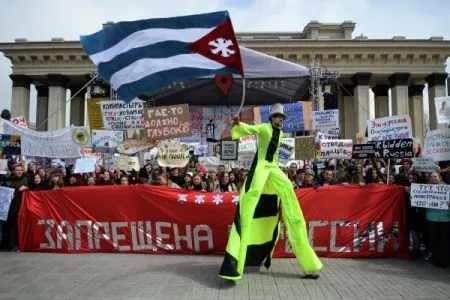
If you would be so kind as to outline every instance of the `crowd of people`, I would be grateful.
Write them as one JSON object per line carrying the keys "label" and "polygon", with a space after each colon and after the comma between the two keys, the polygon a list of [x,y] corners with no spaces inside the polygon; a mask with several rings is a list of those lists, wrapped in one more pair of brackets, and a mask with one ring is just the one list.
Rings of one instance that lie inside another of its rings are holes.
{"label": "crowd of people", "polygon": [[[75,168],[72,164],[64,168],[48,170],[32,161],[26,167],[19,163],[11,167],[11,173],[3,180],[2,185],[14,188],[16,192],[11,205],[7,222],[0,221],[0,241],[3,240],[3,248],[17,250],[17,220],[21,202],[22,192],[26,190],[38,191],[43,190],[54,190],[65,187],[116,185],[127,185],[146,184],[164,186],[181,189],[208,192],[238,192],[244,183],[248,170],[236,168],[227,170],[226,166],[220,165],[214,169],[207,169],[200,164],[196,156],[193,156],[185,168],[174,168],[168,169],[160,167],[153,161],[149,161],[139,170],[133,170],[129,172],[122,170],[107,170],[101,166],[96,166],[95,172],[86,174],[75,174]],[[332,160],[319,164],[315,161],[295,161],[282,168],[295,189],[341,184],[357,184],[361,185],[390,183],[403,186],[409,200],[410,184],[415,183],[440,184],[450,184],[450,162],[445,162],[436,167],[436,172],[429,173],[415,172],[414,166],[411,159],[393,160],[391,164],[386,164],[385,160]],[[450,266],[450,211],[412,207],[408,201],[407,206],[407,222],[410,234],[410,246],[411,258],[415,259],[421,257],[427,260],[433,258],[438,266]],[[388,173],[388,165],[392,166]]]}

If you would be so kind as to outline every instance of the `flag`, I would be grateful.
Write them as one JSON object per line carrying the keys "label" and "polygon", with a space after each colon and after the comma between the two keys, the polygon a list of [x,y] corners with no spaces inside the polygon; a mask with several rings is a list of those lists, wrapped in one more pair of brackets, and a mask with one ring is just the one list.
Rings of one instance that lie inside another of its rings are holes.
{"label": "flag", "polygon": [[243,75],[243,70],[240,52],[228,11],[222,11],[204,14],[167,18],[151,19],[117,23],[110,25],[99,31],[90,35],[80,37],[81,44],[85,52],[98,67],[98,72],[102,79],[106,80],[119,95],[122,100],[128,102],[141,94],[158,90],[176,81],[226,73]]}

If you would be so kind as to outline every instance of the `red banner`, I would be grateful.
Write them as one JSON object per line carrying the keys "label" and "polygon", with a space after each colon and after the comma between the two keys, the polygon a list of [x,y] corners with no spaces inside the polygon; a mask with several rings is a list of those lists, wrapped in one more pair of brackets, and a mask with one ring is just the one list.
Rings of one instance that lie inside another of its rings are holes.
{"label": "red banner", "polygon": [[[138,253],[223,254],[226,246],[230,225],[234,217],[236,206],[239,196],[235,193],[202,193],[143,185],[137,186],[111,186],[64,188],[53,191],[25,192],[20,215],[20,251],[75,253],[94,252],[125,252]],[[402,187],[382,185],[362,186],[331,186],[298,190],[297,194],[306,219],[308,223],[310,242],[320,256],[335,257],[382,257],[403,256],[407,250],[407,237],[404,220],[404,191]],[[275,253],[275,257],[293,257],[286,234],[283,228]]]}

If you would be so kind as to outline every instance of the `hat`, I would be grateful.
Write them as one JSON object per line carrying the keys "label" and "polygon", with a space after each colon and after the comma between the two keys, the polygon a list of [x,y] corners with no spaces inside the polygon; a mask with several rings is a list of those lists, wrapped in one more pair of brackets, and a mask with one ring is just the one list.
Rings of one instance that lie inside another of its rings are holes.
{"label": "hat", "polygon": [[207,173],[207,169],[202,165],[200,165],[198,169],[198,172]]}
{"label": "hat", "polygon": [[305,174],[306,175],[311,175],[313,178],[315,176],[315,172],[311,169],[310,169],[306,171]]}
{"label": "hat", "polygon": [[193,173],[191,172],[186,172],[185,174],[191,177],[193,177]]}
{"label": "hat", "polygon": [[284,108],[281,103],[277,103],[273,105],[272,106],[270,110],[270,114],[269,118],[273,116],[274,115],[278,114],[282,115],[283,118],[286,119],[286,115],[284,113]]}

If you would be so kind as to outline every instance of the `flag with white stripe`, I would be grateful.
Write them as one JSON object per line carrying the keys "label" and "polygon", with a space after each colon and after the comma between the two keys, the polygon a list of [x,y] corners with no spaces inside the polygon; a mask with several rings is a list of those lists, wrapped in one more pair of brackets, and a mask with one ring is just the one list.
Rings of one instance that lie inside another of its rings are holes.
{"label": "flag with white stripe", "polygon": [[151,19],[127,22],[121,22],[110,25],[93,34],[80,37],[81,45],[92,61],[97,65],[100,76],[111,84],[122,100],[128,102],[141,94],[157,90],[175,81],[202,77],[222,73],[243,74],[243,70],[240,52],[229,15],[227,11],[203,14],[168,18]]}

